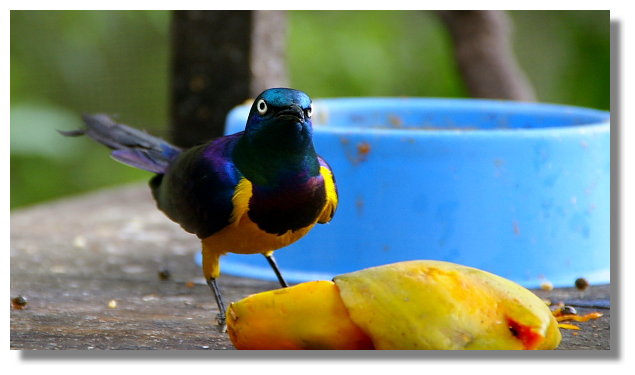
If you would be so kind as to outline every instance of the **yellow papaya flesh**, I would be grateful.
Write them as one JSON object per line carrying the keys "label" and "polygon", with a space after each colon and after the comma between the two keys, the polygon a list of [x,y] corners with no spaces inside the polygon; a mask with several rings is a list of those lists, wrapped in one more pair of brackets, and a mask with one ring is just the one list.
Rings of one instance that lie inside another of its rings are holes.
{"label": "yellow papaya flesh", "polygon": [[227,312],[227,331],[234,346],[239,349],[373,349],[373,344],[369,337],[352,322],[333,282],[329,281],[314,281],[252,295],[230,305]]}
{"label": "yellow papaya flesh", "polygon": [[511,281],[478,269],[440,261],[409,261],[371,268],[335,277],[334,281],[352,320],[371,338],[376,349],[552,349],[557,347],[561,338],[557,323],[546,304],[530,291]]}

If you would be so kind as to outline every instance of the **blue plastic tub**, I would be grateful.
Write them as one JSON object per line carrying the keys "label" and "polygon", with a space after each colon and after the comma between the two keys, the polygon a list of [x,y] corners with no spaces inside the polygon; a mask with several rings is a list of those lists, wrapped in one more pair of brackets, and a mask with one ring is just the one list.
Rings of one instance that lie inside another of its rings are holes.
{"label": "blue plastic tub", "polygon": [[[340,197],[340,204],[332,223],[318,226],[300,241],[275,253],[284,276],[292,282],[331,278],[336,275],[372,266],[413,259],[433,259],[450,261],[489,271],[532,288],[548,280],[556,286],[572,286],[576,278],[584,277],[592,283],[608,283],[610,279],[610,136],[609,113],[571,106],[468,99],[382,98],[339,98],[314,101],[314,140],[317,151],[330,163],[336,176]],[[222,272],[241,276],[276,280],[263,256],[231,254],[221,259]],[[229,112],[225,129],[228,134],[243,130],[249,108],[246,104]]]}

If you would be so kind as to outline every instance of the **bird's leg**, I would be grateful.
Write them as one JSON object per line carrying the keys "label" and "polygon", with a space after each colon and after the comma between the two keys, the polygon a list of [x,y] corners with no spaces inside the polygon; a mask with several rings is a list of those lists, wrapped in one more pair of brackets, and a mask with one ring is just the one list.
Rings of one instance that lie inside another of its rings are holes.
{"label": "bird's leg", "polygon": [[216,278],[207,278],[207,283],[212,291],[216,300],[218,306],[219,312],[217,318],[219,329],[221,333],[226,332],[227,327],[226,324],[225,306],[222,299],[222,296],[216,282]]}
{"label": "bird's leg", "polygon": [[267,253],[263,253],[269,264],[273,270],[277,277],[279,282],[282,287],[288,287],[287,283],[284,279],[278,267],[275,259],[273,256],[273,252],[265,252]]}
{"label": "bird's leg", "polygon": [[217,319],[220,332],[226,332],[226,321],[225,308],[220,291],[215,280],[220,276],[220,271],[219,260],[221,253],[213,250],[213,247],[208,245],[204,239],[202,242],[202,263],[203,273],[207,283],[214,295],[219,311]]}

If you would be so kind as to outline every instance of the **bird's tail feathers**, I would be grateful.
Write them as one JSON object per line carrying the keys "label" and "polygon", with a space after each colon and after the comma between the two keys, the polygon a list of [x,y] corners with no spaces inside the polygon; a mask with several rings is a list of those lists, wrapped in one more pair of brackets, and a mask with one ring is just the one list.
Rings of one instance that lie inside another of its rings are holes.
{"label": "bird's tail feathers", "polygon": [[114,159],[128,165],[155,173],[164,173],[171,161],[181,152],[180,148],[170,144],[162,139],[151,135],[143,131],[121,124],[117,123],[108,116],[103,114],[90,115],[84,114],[83,119],[87,128],[77,130],[65,131],[59,131],[62,135],[75,137],[85,135],[113,150],[111,154]]}

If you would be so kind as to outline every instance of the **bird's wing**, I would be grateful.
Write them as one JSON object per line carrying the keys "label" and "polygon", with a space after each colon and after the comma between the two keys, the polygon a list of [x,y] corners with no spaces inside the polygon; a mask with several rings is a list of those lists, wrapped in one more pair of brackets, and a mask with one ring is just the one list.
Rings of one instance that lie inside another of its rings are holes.
{"label": "bird's wing", "polygon": [[338,203],[338,195],[336,183],[331,167],[329,165],[322,157],[318,156],[318,158],[320,165],[320,172],[324,180],[326,189],[327,197],[327,201],[325,206],[323,210],[318,219],[318,223],[323,224],[329,222],[333,217],[337,207]]}
{"label": "bird's wing", "polygon": [[200,238],[208,237],[230,224],[232,220],[232,213],[234,209],[233,198],[237,185],[241,177],[231,160],[231,151],[237,135],[218,138],[210,143],[189,149],[181,154],[160,179],[156,178],[151,184],[155,198],[160,209],[169,217],[180,224],[186,231],[197,234]]}

